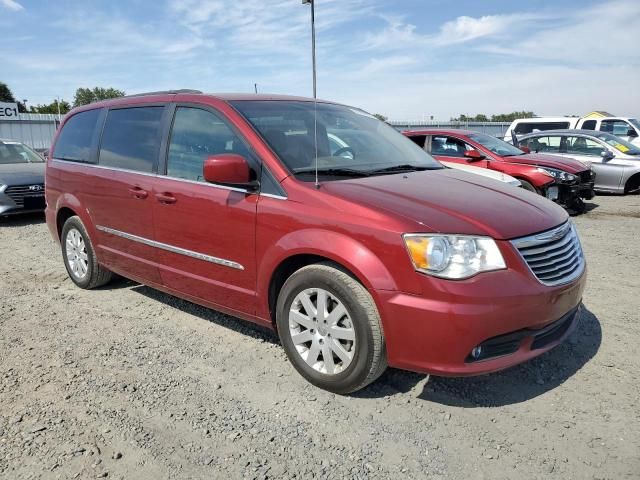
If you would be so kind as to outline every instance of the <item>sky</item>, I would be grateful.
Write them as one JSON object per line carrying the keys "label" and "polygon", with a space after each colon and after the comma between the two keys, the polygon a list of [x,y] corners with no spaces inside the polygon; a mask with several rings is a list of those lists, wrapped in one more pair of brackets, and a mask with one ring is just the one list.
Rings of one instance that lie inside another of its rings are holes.
{"label": "sky", "polygon": [[[605,110],[617,115],[640,116],[640,0],[531,0],[524,2],[501,0],[316,0],[318,97],[352,105],[398,120],[447,120],[458,115],[493,114],[525,110],[541,115],[581,115],[593,110]],[[257,82],[259,92],[311,96],[310,7],[299,0],[0,0],[0,82],[7,83],[18,99],[27,99],[29,104],[48,103],[58,96],[71,100],[77,87],[113,87],[132,93],[177,88],[194,88],[209,92],[251,92]]]}

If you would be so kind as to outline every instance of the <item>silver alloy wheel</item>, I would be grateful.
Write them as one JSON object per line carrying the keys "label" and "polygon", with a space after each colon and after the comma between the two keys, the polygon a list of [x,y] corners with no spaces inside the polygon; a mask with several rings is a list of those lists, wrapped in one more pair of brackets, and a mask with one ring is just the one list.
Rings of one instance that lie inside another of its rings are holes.
{"label": "silver alloy wheel", "polygon": [[87,274],[88,268],[88,256],[84,239],[79,231],[75,228],[71,228],[67,233],[65,241],[65,246],[67,261],[70,269],[72,273],[78,280],[82,280]]}
{"label": "silver alloy wheel", "polygon": [[349,366],[354,357],[356,345],[355,331],[349,314],[342,302],[334,295],[324,289],[312,288],[300,292],[292,302],[289,314],[289,332],[294,345],[300,356],[310,367],[323,374],[334,375],[343,371]]}

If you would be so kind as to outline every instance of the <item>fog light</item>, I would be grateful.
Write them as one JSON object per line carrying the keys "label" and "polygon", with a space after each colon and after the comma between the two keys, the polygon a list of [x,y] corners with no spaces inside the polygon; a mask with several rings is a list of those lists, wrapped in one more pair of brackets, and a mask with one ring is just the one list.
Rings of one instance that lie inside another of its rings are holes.
{"label": "fog light", "polygon": [[478,347],[473,348],[471,352],[471,354],[472,358],[476,359],[480,358],[480,357],[482,353],[482,347],[480,346],[476,346]]}

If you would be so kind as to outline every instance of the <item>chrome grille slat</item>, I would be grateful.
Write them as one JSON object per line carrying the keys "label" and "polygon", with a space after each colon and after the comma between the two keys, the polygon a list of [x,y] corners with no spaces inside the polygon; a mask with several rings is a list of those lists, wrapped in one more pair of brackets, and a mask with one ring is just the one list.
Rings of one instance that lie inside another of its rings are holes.
{"label": "chrome grille slat", "polygon": [[563,252],[556,255],[552,255],[546,258],[541,259],[531,260],[525,257],[529,265],[531,265],[531,268],[542,268],[547,266],[552,265],[557,262],[561,262],[569,258],[574,258],[574,253],[575,245],[573,242],[569,248]]}
{"label": "chrome grille slat", "polygon": [[551,230],[510,241],[518,251],[530,270],[542,284],[549,286],[559,285],[570,282],[581,275],[585,267],[585,260],[575,228],[572,223],[566,223]]}
{"label": "chrome grille slat", "polygon": [[[44,195],[44,184],[29,184],[27,185],[18,185],[8,186],[5,190],[5,194],[11,198],[15,202],[18,207],[23,207],[25,197],[35,197]],[[31,190],[31,187],[35,185],[42,187],[42,189],[35,191]]]}
{"label": "chrome grille slat", "polygon": [[572,242],[574,238],[568,238],[564,237],[560,242],[549,242],[542,246],[537,248],[529,247],[524,247],[520,249],[520,253],[524,256],[528,257],[534,255],[544,254],[556,248],[560,248]]}

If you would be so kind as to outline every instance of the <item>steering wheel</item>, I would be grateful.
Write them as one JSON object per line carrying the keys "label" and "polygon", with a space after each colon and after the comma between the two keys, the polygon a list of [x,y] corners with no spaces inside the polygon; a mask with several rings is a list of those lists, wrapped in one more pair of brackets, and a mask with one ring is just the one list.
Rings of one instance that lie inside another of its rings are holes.
{"label": "steering wheel", "polygon": [[342,156],[343,153],[351,153],[352,159],[355,159],[356,155],[354,150],[351,147],[348,146],[340,148],[334,152],[332,156]]}

